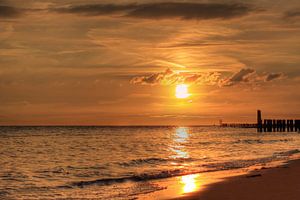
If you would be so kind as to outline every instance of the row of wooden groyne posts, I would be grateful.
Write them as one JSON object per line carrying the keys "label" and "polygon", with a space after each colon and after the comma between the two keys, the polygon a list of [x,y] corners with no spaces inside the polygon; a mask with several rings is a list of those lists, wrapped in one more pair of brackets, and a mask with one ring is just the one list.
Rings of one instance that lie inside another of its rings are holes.
{"label": "row of wooden groyne posts", "polygon": [[220,121],[220,125],[223,127],[230,127],[249,128],[257,128],[257,132],[300,132],[300,120],[298,119],[295,120],[291,119],[262,119],[262,115],[260,110],[257,110],[257,123],[255,124],[237,124],[233,123],[233,124],[222,123],[222,121]]}
{"label": "row of wooden groyne posts", "polygon": [[287,119],[266,119],[262,120],[261,113],[261,112],[259,109],[257,112],[257,131],[260,132],[287,132],[285,131],[292,132],[299,132],[300,130],[300,120]]}
{"label": "row of wooden groyne posts", "polygon": [[265,118],[264,123],[260,124],[257,125],[257,131],[260,132],[286,132],[286,131],[290,132],[294,132],[300,131],[300,120],[278,120],[266,119]]}

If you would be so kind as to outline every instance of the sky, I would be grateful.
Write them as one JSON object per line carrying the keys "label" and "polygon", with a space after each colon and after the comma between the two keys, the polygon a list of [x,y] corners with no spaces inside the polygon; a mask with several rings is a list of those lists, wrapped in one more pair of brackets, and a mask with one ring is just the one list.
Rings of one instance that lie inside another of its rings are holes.
{"label": "sky", "polygon": [[[300,0],[206,0],[164,1],[160,0],[140,1],[121,0],[117,1],[100,0],[0,0],[0,125],[192,125],[215,124],[221,119],[225,122],[256,122],[256,109],[262,109],[263,117],[278,118],[300,118]],[[176,87],[183,83],[188,87],[189,97],[181,99],[175,97]]]}

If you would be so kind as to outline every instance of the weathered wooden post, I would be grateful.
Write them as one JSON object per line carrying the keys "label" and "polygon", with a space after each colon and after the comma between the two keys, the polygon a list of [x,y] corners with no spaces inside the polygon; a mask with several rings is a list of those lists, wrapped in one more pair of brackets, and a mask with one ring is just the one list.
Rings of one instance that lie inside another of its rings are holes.
{"label": "weathered wooden post", "polygon": [[262,123],[261,110],[257,110],[257,132],[262,132]]}
{"label": "weathered wooden post", "polygon": [[273,119],[272,128],[273,128],[273,132],[276,132],[276,120]]}
{"label": "weathered wooden post", "polygon": [[299,133],[300,129],[300,120],[295,120],[295,131],[297,132],[298,131]]}
{"label": "weathered wooden post", "polygon": [[292,130],[293,123],[292,120],[288,119],[290,120],[287,120],[287,131],[289,132],[293,131]]}
{"label": "weathered wooden post", "polygon": [[282,120],[282,127],[284,133],[286,130],[286,120],[284,120],[286,119]]}
{"label": "weathered wooden post", "polygon": [[275,120],[277,121],[276,126],[277,132],[279,132],[280,128],[279,130],[280,126],[280,120],[279,119]]}
{"label": "weathered wooden post", "polygon": [[[293,132],[294,131],[294,120],[291,120],[291,132]],[[295,131],[296,131],[296,130]]]}
{"label": "weathered wooden post", "polygon": [[268,132],[272,132],[272,120],[268,119],[267,122],[267,130]]}
{"label": "weathered wooden post", "polygon": [[267,120],[265,118],[264,121],[263,128],[264,132],[267,132]]}
{"label": "weathered wooden post", "polygon": [[282,120],[279,120],[279,131],[282,132],[283,130],[283,124]]}
{"label": "weathered wooden post", "polygon": [[280,120],[277,120],[276,129],[277,127],[277,132],[281,131],[280,130]]}

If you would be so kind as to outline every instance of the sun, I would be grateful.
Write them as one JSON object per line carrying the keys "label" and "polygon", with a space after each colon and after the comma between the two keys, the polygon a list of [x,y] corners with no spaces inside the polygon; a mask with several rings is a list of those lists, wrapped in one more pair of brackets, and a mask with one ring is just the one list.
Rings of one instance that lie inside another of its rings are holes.
{"label": "sun", "polygon": [[188,86],[185,84],[180,84],[176,86],[176,98],[183,99],[189,97],[190,95],[188,92]]}

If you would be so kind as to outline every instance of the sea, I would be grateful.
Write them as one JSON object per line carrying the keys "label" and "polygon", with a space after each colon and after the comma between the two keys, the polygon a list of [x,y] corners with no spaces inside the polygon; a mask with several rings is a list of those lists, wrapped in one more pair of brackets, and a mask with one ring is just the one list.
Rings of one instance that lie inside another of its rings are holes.
{"label": "sea", "polygon": [[166,189],[151,183],[155,180],[159,180],[199,173],[209,173],[237,169],[246,169],[252,166],[264,166],[269,163],[289,160],[293,156],[300,153],[300,133],[291,132],[257,133],[256,129],[247,128],[230,128],[214,126],[180,127],[173,126],[149,127],[140,126],[120,127],[75,126],[59,127],[54,126],[46,127],[0,127],[0,199],[10,200],[19,199],[31,200],[44,199],[138,199],[141,195]]}

